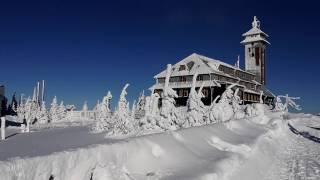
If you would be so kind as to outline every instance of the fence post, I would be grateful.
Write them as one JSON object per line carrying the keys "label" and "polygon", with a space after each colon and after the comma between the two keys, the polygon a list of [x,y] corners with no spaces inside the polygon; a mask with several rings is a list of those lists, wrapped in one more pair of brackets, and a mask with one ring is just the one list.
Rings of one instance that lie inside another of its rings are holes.
{"label": "fence post", "polygon": [[5,140],[5,125],[6,127],[5,123],[6,125],[5,118],[5,117],[1,117],[1,140]]}

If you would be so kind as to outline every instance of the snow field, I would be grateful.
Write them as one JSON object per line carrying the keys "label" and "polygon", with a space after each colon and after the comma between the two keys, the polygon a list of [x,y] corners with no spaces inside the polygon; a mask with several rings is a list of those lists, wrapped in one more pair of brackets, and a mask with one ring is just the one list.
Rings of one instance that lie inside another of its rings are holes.
{"label": "snow field", "polygon": [[41,156],[16,158],[0,162],[0,176],[7,180],[15,179],[19,180],[26,179],[43,180],[53,176],[55,180],[80,180],[115,179],[119,180],[136,179],[202,179],[206,180],[213,179],[226,179],[235,168],[244,163],[251,151],[254,151],[255,145],[259,139],[269,132],[268,127],[259,125],[244,119],[243,120],[233,121],[206,126],[190,128],[177,131],[130,138],[119,140],[109,141],[113,143],[108,143],[97,145],[92,145],[87,148],[78,148]]}

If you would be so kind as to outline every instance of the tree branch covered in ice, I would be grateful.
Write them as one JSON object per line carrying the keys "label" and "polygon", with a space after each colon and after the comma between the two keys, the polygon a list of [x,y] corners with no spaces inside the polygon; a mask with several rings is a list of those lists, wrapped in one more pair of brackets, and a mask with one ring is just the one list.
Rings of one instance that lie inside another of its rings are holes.
{"label": "tree branch covered in ice", "polygon": [[130,133],[135,130],[136,130],[134,126],[136,125],[133,118],[130,115],[129,103],[126,98],[127,93],[128,95],[127,91],[126,91],[129,85],[130,84],[126,84],[122,90],[122,92],[121,92],[118,104],[118,107],[117,107],[113,117],[112,118],[114,122],[113,124],[113,128],[110,134],[126,134]]}
{"label": "tree branch covered in ice", "polygon": [[188,112],[187,118],[183,126],[185,127],[196,126],[201,126],[199,125],[203,124],[204,118],[205,107],[201,99],[205,96],[203,95],[202,91],[203,87],[203,82],[197,93],[196,88],[196,83],[198,74],[196,72],[193,77],[192,85],[187,103],[187,114]]}
{"label": "tree branch covered in ice", "polygon": [[177,98],[178,96],[174,90],[169,86],[169,82],[171,74],[172,68],[171,64],[168,64],[167,67],[167,71],[165,81],[165,85],[163,91],[162,103],[162,107],[160,113],[161,118],[157,123],[160,127],[166,130],[172,130],[176,129],[178,124],[176,120],[178,119],[177,114],[176,108],[175,107],[175,103],[176,103],[174,98]]}
{"label": "tree branch covered in ice", "polygon": [[98,132],[106,131],[110,129],[111,127],[111,111],[110,107],[111,105],[112,95],[110,91],[108,91],[107,95],[103,97],[103,98],[102,102],[97,104],[96,111],[96,122],[93,127],[93,131]]}
{"label": "tree branch covered in ice", "polygon": [[[301,98],[299,97],[289,97],[287,93],[285,96],[281,95],[280,95],[276,97],[275,110],[278,111],[285,111],[287,112],[289,107],[290,107],[296,110],[301,110],[301,109],[300,105],[296,104],[297,103],[293,101],[295,100],[299,100]],[[284,98],[285,99],[285,103],[283,105],[281,98]]]}

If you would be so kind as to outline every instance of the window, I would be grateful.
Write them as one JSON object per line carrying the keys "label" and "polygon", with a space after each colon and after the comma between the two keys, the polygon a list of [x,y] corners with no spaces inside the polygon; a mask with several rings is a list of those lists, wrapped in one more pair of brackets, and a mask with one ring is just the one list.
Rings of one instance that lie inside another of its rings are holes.
{"label": "window", "polygon": [[183,91],[183,95],[184,97],[188,97],[189,93],[187,89],[186,89],[184,90]]}
{"label": "window", "polygon": [[154,90],[154,93],[157,93],[161,98],[162,94],[162,90],[158,89]]}
{"label": "window", "polygon": [[163,84],[161,83],[165,83],[165,78],[158,78],[158,83]]}
{"label": "window", "polygon": [[179,97],[183,97],[183,89],[179,89],[178,91],[178,95]]}
{"label": "window", "polygon": [[186,66],[184,65],[180,65],[179,70],[180,71],[186,70]]}
{"label": "window", "polygon": [[205,97],[209,97],[209,90],[207,89],[202,89],[202,92]]}
{"label": "window", "polygon": [[186,76],[181,76],[180,78],[180,82],[186,82]]}
{"label": "window", "polygon": [[258,47],[255,48],[255,53],[256,65],[259,66],[260,62],[259,63],[260,59],[260,48]]}
{"label": "window", "polygon": [[197,81],[203,81],[203,75],[198,75],[197,77]]}
{"label": "window", "polygon": [[191,70],[194,64],[194,62],[192,61],[188,62],[187,64],[189,71]]}

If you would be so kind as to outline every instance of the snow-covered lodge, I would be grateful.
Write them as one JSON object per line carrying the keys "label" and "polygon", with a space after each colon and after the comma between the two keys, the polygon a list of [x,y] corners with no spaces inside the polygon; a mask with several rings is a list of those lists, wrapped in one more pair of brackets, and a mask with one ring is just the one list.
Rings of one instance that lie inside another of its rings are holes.
{"label": "snow-covered lodge", "polygon": [[[198,74],[196,86],[198,90],[201,85],[205,88],[201,89],[206,97],[202,99],[205,105],[210,105],[215,98],[223,93],[227,86],[237,82],[237,86],[233,88],[239,88],[239,95],[245,104],[256,102],[260,102],[260,95],[262,95],[264,103],[269,104],[273,102],[274,96],[266,87],[266,48],[269,43],[267,40],[268,35],[260,29],[260,22],[255,16],[252,24],[252,28],[247,32],[242,35],[244,39],[241,43],[245,48],[245,70],[241,69],[239,65],[239,61],[234,65],[227,64],[222,61],[194,53],[172,66],[172,72],[170,77],[169,86],[177,92],[178,98],[176,98],[176,102],[177,106],[185,106],[191,89],[192,83],[193,75]],[[157,93],[161,96],[165,83],[166,69],[155,76],[156,83],[151,87],[153,93]]]}

